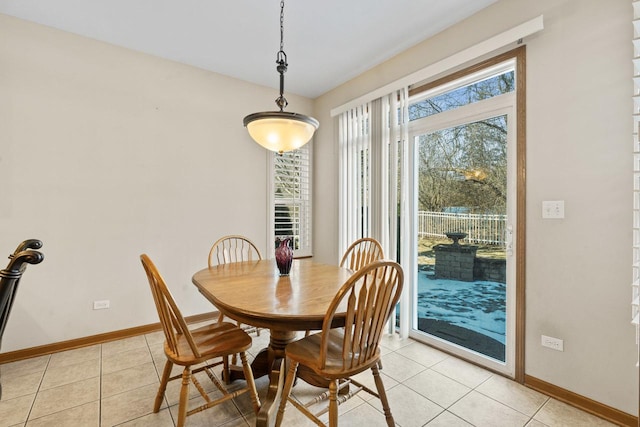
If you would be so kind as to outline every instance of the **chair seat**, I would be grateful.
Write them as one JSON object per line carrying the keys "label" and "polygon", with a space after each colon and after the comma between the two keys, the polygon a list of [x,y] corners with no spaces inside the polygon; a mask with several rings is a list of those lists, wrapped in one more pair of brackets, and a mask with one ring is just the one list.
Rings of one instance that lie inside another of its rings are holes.
{"label": "chair seat", "polygon": [[314,370],[319,375],[328,379],[341,378],[357,374],[370,368],[372,365],[377,364],[380,357],[380,351],[377,347],[375,353],[371,359],[366,364],[360,365],[353,369],[343,366],[343,350],[344,328],[334,329],[328,331],[328,346],[325,366],[324,369],[318,369],[317,363],[321,347],[322,334],[312,334],[292,343],[288,344],[286,348],[286,356],[291,359]]}
{"label": "chair seat", "polygon": [[245,332],[240,329],[234,324],[226,322],[217,322],[190,331],[194,341],[200,352],[200,357],[197,357],[193,352],[185,336],[180,334],[177,339],[177,354],[172,351],[165,341],[165,355],[174,363],[180,365],[190,365],[199,363],[211,358],[219,357],[233,353],[238,353],[246,351],[251,347],[252,341],[251,337]]}

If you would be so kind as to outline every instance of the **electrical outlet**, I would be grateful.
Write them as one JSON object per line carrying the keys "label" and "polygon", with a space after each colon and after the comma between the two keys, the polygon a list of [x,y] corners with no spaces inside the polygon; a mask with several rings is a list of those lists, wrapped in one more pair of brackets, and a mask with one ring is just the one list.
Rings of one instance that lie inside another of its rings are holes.
{"label": "electrical outlet", "polygon": [[563,351],[563,340],[556,338],[543,335],[541,337],[541,342],[542,346],[550,348],[559,351]]}
{"label": "electrical outlet", "polygon": [[110,307],[110,301],[108,300],[99,300],[93,302],[93,308],[94,310],[107,309]]}

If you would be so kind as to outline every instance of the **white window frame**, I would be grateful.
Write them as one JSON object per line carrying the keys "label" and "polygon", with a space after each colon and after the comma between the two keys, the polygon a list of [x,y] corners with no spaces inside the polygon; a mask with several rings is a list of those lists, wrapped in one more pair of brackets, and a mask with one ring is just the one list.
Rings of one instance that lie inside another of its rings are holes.
{"label": "white window frame", "polygon": [[[417,147],[415,138],[417,135],[464,124],[476,122],[484,119],[501,115],[507,115],[509,146],[517,146],[517,100],[516,87],[513,92],[506,93],[465,105],[430,116],[414,120],[409,122],[409,137],[413,161],[411,163],[411,176],[415,176],[417,165]],[[442,346],[449,352],[511,377],[516,375],[516,324],[514,320],[507,322],[505,362],[496,361],[479,354],[475,354],[467,349],[445,343]],[[416,319],[417,279],[415,275],[417,271],[417,219],[413,217],[410,226],[410,257],[407,263],[411,273],[407,275],[410,286],[411,297],[407,312],[410,319],[409,337],[430,344],[437,344],[442,341],[417,331]],[[467,84],[485,79],[512,70],[517,73],[516,60],[512,58],[493,66],[465,76],[410,98],[410,104],[450,91]],[[507,300],[506,315],[508,319],[516,319],[516,276],[514,259],[510,259],[512,264],[507,266],[508,282],[513,285],[507,288]],[[516,150],[509,150],[508,155],[509,181],[516,182]],[[512,201],[508,210],[508,217],[515,219],[517,215],[515,202],[517,198],[516,185],[512,185],[507,197]],[[414,179],[409,183],[411,196],[411,212],[417,212],[418,187]],[[516,247],[516,235],[514,235],[512,245]],[[404,266],[406,272],[408,266]]]}
{"label": "white window frame", "polygon": [[279,198],[276,197],[276,157],[281,155],[274,152],[269,152],[267,159],[267,184],[268,204],[267,249],[266,253],[268,257],[273,258],[275,253],[275,240],[276,236],[275,219],[275,210],[277,204],[283,204],[296,207],[299,214],[297,219],[299,232],[299,247],[294,249],[294,257],[298,258],[312,256],[312,198],[313,184],[312,180],[313,150],[312,141],[297,150],[289,153],[284,153],[283,156],[287,156],[296,151],[305,153],[308,160],[304,171],[302,171],[303,179],[298,183],[303,187],[300,192],[300,197],[295,199]]}

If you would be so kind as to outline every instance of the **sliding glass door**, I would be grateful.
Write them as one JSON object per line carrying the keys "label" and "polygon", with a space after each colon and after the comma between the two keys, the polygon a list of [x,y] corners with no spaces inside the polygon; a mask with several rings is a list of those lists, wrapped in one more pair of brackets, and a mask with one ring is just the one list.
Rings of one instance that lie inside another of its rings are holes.
{"label": "sliding glass door", "polygon": [[515,71],[513,62],[506,62],[422,92],[414,96],[410,104],[413,202],[412,206],[414,269],[411,308],[410,336],[514,377],[515,367],[515,269],[516,257],[514,231],[516,227],[516,118]]}

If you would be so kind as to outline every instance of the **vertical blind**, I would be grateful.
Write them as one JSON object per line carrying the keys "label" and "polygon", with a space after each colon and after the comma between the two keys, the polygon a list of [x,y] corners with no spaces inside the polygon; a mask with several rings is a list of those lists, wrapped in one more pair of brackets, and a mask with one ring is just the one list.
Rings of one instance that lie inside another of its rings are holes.
{"label": "vertical blind", "polygon": [[372,237],[381,242],[386,258],[397,259],[397,233],[400,208],[399,195],[402,191],[400,162],[402,152],[406,144],[407,90],[403,89],[344,112],[339,117],[339,248],[341,253],[355,240],[362,237]]}
{"label": "vertical blind", "polygon": [[[399,261],[403,265],[409,265],[399,259],[399,254],[405,256],[410,252],[399,247],[402,243],[399,238],[399,232],[407,226],[399,223],[407,217],[408,185],[407,157],[408,143],[408,89],[404,88],[341,113],[338,118],[339,140],[339,251],[341,255],[352,242],[362,237],[373,237],[381,243],[386,258]],[[408,332],[408,315],[405,322],[401,315],[401,335],[405,336]],[[391,316],[393,329],[395,325],[395,316]],[[403,292],[402,306],[405,297],[409,292]]]}
{"label": "vertical blind", "polygon": [[293,247],[295,256],[306,256],[311,255],[311,231],[312,227],[311,214],[311,158],[310,143],[298,149],[281,154],[273,154],[274,200],[274,247],[280,239],[289,237],[293,239]]}
{"label": "vertical blind", "polygon": [[339,232],[339,254],[343,253],[351,242],[361,237],[370,235],[369,206],[370,185],[369,164],[369,157],[371,142],[371,137],[369,115],[371,103],[367,103],[341,114],[339,118]]}
{"label": "vertical blind", "polygon": [[634,124],[633,133],[634,171],[633,178],[634,182],[633,187],[633,242],[632,251],[633,255],[632,306],[632,322],[636,327],[636,343],[640,345],[640,1],[632,1],[633,9],[633,26],[634,30],[633,39],[634,52],[633,61],[634,66],[633,74],[634,90],[633,94],[634,106],[633,116]]}

